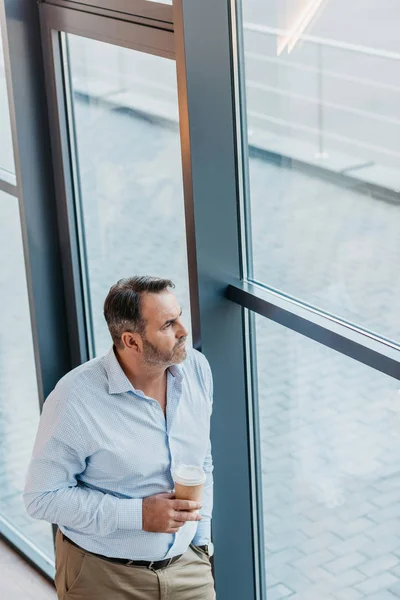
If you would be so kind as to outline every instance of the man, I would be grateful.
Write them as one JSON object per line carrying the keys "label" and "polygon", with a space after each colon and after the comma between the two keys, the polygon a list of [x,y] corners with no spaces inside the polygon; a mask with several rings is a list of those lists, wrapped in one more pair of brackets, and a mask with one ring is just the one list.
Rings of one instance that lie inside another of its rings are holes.
{"label": "man", "polygon": [[[45,403],[28,473],[24,497],[27,512],[33,517],[59,525],[56,542],[56,586],[59,600],[213,600],[215,595],[208,550],[212,507],[212,464],[209,430],[212,401],[212,380],[210,368],[204,356],[196,351],[186,349],[187,331],[181,321],[182,312],[172,290],[172,281],[149,277],[134,277],[121,280],[111,288],[104,305],[104,313],[114,345],[106,355],[83,364],[62,378]],[[202,466],[206,474],[202,504],[174,498],[172,472],[180,464]]]}

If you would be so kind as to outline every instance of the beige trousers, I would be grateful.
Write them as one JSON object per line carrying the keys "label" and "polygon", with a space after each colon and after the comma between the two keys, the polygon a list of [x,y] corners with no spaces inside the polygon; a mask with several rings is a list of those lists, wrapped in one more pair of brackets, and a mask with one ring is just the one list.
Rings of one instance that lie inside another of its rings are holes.
{"label": "beige trousers", "polygon": [[55,581],[59,600],[215,600],[214,583],[209,559],[204,552],[191,545],[180,560],[164,569],[153,571],[144,567],[127,566],[109,562],[71,544],[58,531],[56,539],[56,574]]}

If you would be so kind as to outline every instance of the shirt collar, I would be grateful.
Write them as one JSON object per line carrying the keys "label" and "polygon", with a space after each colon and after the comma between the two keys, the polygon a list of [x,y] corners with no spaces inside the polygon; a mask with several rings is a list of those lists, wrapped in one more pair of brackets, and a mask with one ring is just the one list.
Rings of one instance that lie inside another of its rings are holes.
{"label": "shirt collar", "polygon": [[[129,391],[137,392],[127,377],[119,363],[114,351],[113,345],[103,359],[106,361],[104,362],[108,380],[109,394],[114,394],[125,393]],[[171,365],[168,370],[175,379],[180,383],[183,377],[182,367],[179,365]]]}
{"label": "shirt collar", "polygon": [[182,366],[180,365],[171,365],[168,370],[172,375],[173,377],[177,379],[178,382],[181,382],[183,378],[183,373]]}
{"label": "shirt collar", "polygon": [[135,390],[131,383],[125,374],[119,363],[114,351],[113,345],[105,356],[105,367],[107,374],[109,390],[109,394],[117,394]]}

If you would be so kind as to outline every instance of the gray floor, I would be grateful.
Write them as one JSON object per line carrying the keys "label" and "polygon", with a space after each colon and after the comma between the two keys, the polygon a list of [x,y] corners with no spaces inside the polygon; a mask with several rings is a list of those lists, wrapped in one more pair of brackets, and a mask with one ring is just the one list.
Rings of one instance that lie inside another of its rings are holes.
{"label": "gray floor", "polygon": [[56,600],[57,596],[53,585],[51,584],[26,563],[26,561],[13,551],[10,547],[0,540],[0,599],[5,600]]}
{"label": "gray floor", "polygon": [[289,598],[305,600],[375,599],[388,600],[400,597],[400,476],[398,462],[400,451],[400,404],[399,383],[337,353],[322,347],[259,317],[257,321],[257,335],[259,386],[259,407],[266,557],[269,598]]}

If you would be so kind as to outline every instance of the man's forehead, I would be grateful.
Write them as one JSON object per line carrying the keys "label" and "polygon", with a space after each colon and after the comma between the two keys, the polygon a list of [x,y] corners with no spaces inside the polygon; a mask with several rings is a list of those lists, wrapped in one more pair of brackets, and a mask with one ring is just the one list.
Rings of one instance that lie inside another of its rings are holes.
{"label": "man's forehead", "polygon": [[169,291],[157,293],[147,293],[143,295],[142,302],[142,316],[145,318],[150,316],[167,320],[171,318],[176,318],[179,314],[181,309],[176,297],[173,293]]}

